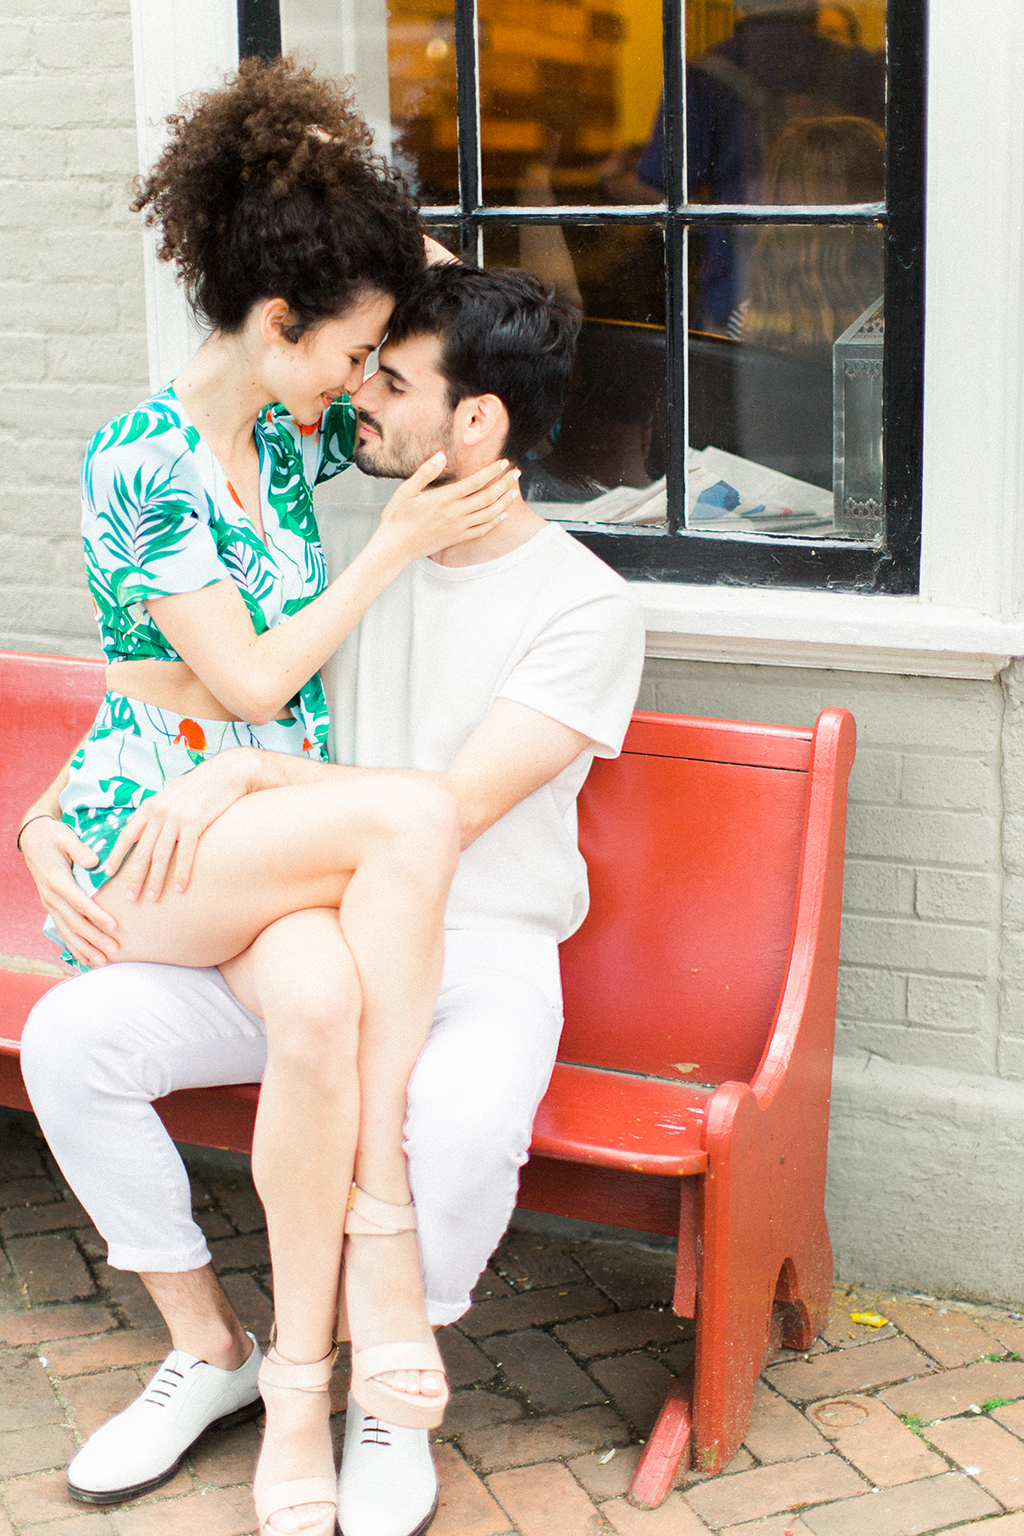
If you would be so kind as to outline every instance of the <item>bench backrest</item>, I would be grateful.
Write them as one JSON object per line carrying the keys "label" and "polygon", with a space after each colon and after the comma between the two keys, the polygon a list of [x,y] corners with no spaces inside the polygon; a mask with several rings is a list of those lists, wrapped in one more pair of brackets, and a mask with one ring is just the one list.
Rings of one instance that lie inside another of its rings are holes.
{"label": "bench backrest", "polygon": [[620,759],[596,761],[579,800],[580,844],[590,871],[591,911],[581,930],[561,948],[566,1018],[559,1059],[695,1083],[750,1080],[761,1058],[777,1008],[791,941],[804,830],[812,736],[810,730],[637,713]]}
{"label": "bench backrest", "polygon": [[13,843],[23,812],[53,778],[91,724],[104,691],[104,669],[102,663],[65,658],[0,652],[0,899],[0,953],[56,961],[59,950],[41,934],[43,915],[33,884]]}

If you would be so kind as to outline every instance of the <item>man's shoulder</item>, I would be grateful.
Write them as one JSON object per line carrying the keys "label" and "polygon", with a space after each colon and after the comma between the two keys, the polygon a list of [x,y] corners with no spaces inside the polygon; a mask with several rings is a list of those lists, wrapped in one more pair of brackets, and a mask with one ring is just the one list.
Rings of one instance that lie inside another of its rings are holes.
{"label": "man's shoulder", "polygon": [[549,531],[539,539],[537,554],[543,561],[543,575],[538,578],[539,605],[535,612],[537,618],[540,606],[548,610],[545,625],[560,625],[574,614],[573,626],[582,621],[584,628],[617,636],[622,642],[643,632],[644,626],[641,606],[633,590],[622,577],[566,530],[549,524]]}
{"label": "man's shoulder", "polygon": [[567,582],[573,582],[597,595],[619,595],[635,603],[635,599],[626,581],[579,540],[566,530],[550,522],[537,538],[542,541],[537,550],[537,557],[543,560],[548,570]]}

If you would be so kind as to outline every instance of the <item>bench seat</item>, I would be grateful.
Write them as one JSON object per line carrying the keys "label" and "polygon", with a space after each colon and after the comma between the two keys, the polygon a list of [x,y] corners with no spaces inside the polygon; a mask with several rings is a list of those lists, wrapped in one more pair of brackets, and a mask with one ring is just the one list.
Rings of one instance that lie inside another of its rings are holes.
{"label": "bench seat", "polygon": [[708,1158],[701,1143],[710,1090],[622,1072],[611,1072],[559,1060],[533,1126],[532,1152],[537,1155],[643,1173],[681,1178],[705,1172]]}

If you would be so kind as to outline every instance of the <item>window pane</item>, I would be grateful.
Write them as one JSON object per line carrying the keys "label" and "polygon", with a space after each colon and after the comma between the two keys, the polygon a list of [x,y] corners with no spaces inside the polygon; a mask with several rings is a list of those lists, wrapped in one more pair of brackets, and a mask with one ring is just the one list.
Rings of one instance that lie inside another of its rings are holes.
{"label": "window pane", "polygon": [[[721,0],[689,0],[686,87],[687,192],[690,201],[717,204],[840,204],[882,200],[884,178],[885,0],[850,0],[837,4],[804,0],[747,0],[734,23]],[[714,276],[701,290],[702,314],[690,318],[705,326],[722,327],[737,300],[738,272],[728,246],[721,246]],[[640,164],[641,174],[655,186],[661,182],[660,122]]]}
{"label": "window pane", "polygon": [[567,3],[556,0],[479,0],[479,40],[483,197],[488,204],[599,203],[605,201],[600,179],[631,169],[647,137],[662,89],[661,0],[598,0],[594,3]]}
{"label": "window pane", "polygon": [[394,160],[403,171],[423,206],[457,204],[459,197],[454,0],[388,0],[387,53]]}
{"label": "window pane", "polygon": [[666,444],[663,236],[661,230],[639,227],[488,225],[485,232],[485,265],[526,265],[554,287],[562,300],[582,308],[584,316],[572,385],[562,418],[550,436],[533,449],[523,467],[522,493],[543,515],[571,522],[614,522],[665,531]]}
{"label": "window pane", "polygon": [[690,239],[691,289],[703,287],[707,265],[725,247],[742,274],[740,297],[724,335],[690,330],[688,356],[688,453],[686,522],[688,527],[820,536],[828,532],[870,540],[883,531],[882,432],[883,240],[878,227],[776,226],[752,232],[710,228],[703,243]]}
{"label": "window pane", "polygon": [[376,150],[402,167],[421,202],[426,206],[458,202],[454,0],[354,0],[343,6],[336,0],[280,0],[283,51],[315,65],[321,74],[354,78],[358,107],[374,132]]}

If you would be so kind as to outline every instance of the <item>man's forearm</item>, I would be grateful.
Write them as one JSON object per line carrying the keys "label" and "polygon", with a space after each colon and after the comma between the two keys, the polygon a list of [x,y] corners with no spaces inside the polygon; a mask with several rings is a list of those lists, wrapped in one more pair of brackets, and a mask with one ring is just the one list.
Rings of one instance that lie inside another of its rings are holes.
{"label": "man's forearm", "polygon": [[[257,748],[242,748],[218,754],[195,771],[218,771],[233,777],[241,768],[240,781],[243,793],[251,793],[274,788],[295,787],[310,784],[337,781],[339,775],[351,775],[365,770]],[[245,762],[237,763],[231,760],[244,757]]]}

